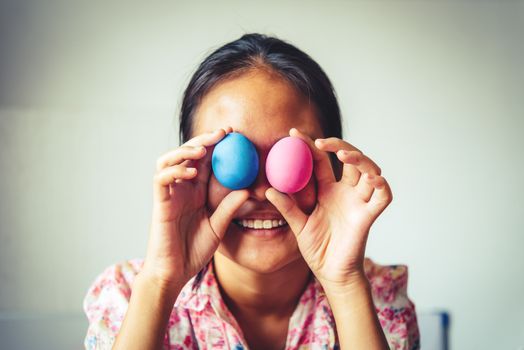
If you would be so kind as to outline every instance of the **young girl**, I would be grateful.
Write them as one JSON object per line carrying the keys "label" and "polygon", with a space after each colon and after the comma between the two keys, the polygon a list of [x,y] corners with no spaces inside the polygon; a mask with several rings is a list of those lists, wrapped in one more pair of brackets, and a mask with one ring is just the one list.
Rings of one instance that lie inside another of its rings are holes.
{"label": "young girl", "polygon": [[[405,266],[380,266],[364,256],[367,238],[372,224],[392,200],[392,193],[378,166],[358,149],[342,139],[340,112],[331,83],[319,65],[297,48],[278,39],[257,34],[249,34],[218,49],[205,59],[194,74],[185,92],[180,117],[181,146],[159,157],[153,183],[155,196],[146,259],[133,259],[109,266],[95,281],[84,299],[84,309],[90,322],[84,346],[91,349],[338,349],[418,349],[420,345],[414,304],[407,298],[407,270]],[[265,158],[276,141],[287,136],[299,137],[308,144],[313,154],[314,172],[305,188],[291,195],[282,193],[271,187],[265,175]],[[221,185],[212,172],[210,162],[214,145],[232,131],[242,133],[255,145],[260,161],[258,177],[250,187],[233,191]]]}

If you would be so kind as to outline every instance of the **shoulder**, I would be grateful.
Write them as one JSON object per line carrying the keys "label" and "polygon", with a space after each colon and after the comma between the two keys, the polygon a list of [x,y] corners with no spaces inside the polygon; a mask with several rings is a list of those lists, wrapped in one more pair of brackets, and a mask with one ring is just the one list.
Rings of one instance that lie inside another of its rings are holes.
{"label": "shoulder", "polygon": [[84,307],[91,302],[104,297],[105,296],[119,296],[128,300],[131,294],[131,289],[134,279],[141,269],[143,264],[143,259],[136,258],[119,262],[108,266],[100,273],[96,277],[90,286],[84,299]]}
{"label": "shoulder", "polygon": [[399,264],[391,265],[382,265],[375,262],[369,258],[365,258],[365,272],[371,286],[372,295],[378,317],[391,349],[399,349],[408,350],[420,348],[420,339],[416,314],[415,305],[409,297],[407,293],[408,273],[408,266]]}
{"label": "shoulder", "polygon": [[407,293],[408,271],[408,266],[399,264],[389,265],[382,265],[377,263],[371,259],[366,257],[364,263],[365,272],[372,288],[373,297],[376,302],[385,303],[394,303],[398,296]]}
{"label": "shoulder", "polygon": [[88,289],[83,301],[83,308],[88,320],[89,324],[84,343],[85,349],[102,349],[111,348],[125,315],[131,294],[132,286],[134,280],[141,268],[143,263],[143,259],[131,259],[112,264],[103,269],[103,271],[96,276]]}
{"label": "shoulder", "polygon": [[[118,262],[105,267],[94,279],[88,289],[83,301],[83,308],[89,323],[84,342],[85,349],[110,349],[120,329],[128,307],[135,278],[141,270],[144,262],[144,258],[136,258]],[[170,343],[188,343],[188,334],[191,334],[191,323],[186,309],[174,305],[168,324],[168,329],[164,341],[164,345]],[[184,287],[185,291],[192,286],[194,277]]]}

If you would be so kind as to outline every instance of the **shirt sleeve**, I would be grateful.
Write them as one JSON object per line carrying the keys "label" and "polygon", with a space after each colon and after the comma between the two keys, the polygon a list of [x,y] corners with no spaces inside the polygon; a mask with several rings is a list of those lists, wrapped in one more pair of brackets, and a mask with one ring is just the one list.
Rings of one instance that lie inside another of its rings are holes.
{"label": "shirt sleeve", "polygon": [[420,349],[420,338],[416,314],[415,305],[410,299],[407,294],[407,284],[408,270],[406,265],[397,265],[383,266],[371,262],[368,265],[368,276],[372,289],[373,298],[379,320],[384,332],[391,350],[416,350]]}
{"label": "shirt sleeve", "polygon": [[120,328],[129,303],[131,292],[131,285],[136,273],[136,267],[131,261],[127,261],[109,266],[100,274],[96,278],[88,290],[83,301],[83,308],[89,322],[87,333],[84,342],[85,349],[94,350],[111,349]]}

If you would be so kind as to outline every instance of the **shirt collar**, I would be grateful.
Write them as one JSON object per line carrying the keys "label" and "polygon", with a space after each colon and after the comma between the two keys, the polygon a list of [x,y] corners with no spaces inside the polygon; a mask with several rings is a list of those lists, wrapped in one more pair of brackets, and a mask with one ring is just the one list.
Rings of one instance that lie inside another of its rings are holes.
{"label": "shirt collar", "polygon": [[[181,307],[197,311],[202,311],[207,307],[211,307],[224,316],[228,313],[222,297],[220,293],[213,266],[213,258],[209,263],[195,276],[188,281],[181,291],[174,305],[176,307]],[[325,295],[322,287],[316,278],[313,275],[307,286],[300,298],[300,303],[305,304],[310,300],[319,297],[323,298]]]}
{"label": "shirt collar", "polygon": [[202,311],[210,304],[212,299],[221,298],[215,276],[214,276],[212,259],[197,275],[196,275],[188,281],[182,289],[174,305],[176,307],[181,307],[197,311]]}
{"label": "shirt collar", "polygon": [[195,276],[184,286],[177,299],[174,306],[192,310],[198,312],[213,312],[221,319],[227,322],[231,325],[242,335],[241,329],[236,320],[227,307],[220,293],[214,270],[213,258],[209,263]]}

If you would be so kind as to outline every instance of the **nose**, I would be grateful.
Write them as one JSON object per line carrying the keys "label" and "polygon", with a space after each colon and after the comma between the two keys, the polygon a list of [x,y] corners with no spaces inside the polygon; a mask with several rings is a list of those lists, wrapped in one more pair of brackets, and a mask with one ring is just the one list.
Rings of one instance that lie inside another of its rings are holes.
{"label": "nose", "polygon": [[255,180],[248,188],[250,194],[250,198],[254,199],[258,201],[266,201],[265,191],[271,186],[267,178],[265,171],[265,165],[267,157],[267,151],[262,155],[259,150],[259,170],[257,176]]}

